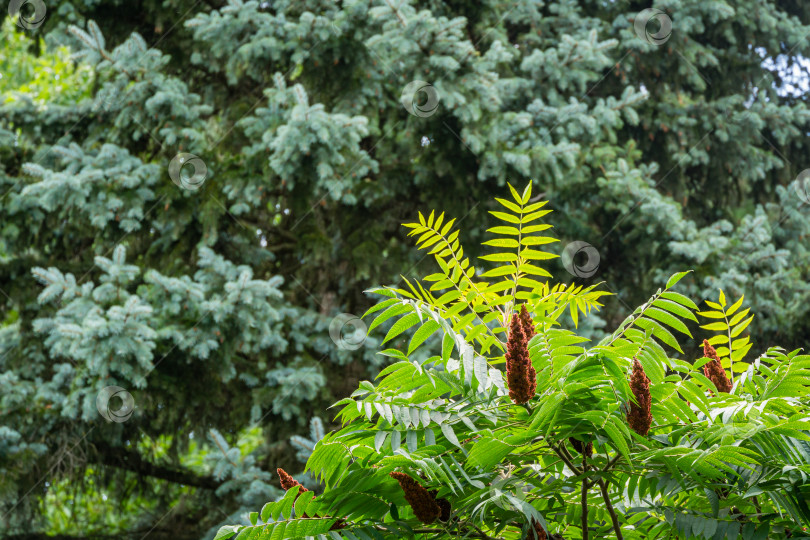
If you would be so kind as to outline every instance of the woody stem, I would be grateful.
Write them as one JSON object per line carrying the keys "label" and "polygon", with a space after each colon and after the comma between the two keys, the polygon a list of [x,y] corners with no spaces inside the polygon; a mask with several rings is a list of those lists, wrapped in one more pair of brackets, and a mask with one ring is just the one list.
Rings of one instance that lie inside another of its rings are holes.
{"label": "woody stem", "polygon": [[617,540],[623,540],[621,529],[615,510],[611,504],[607,489],[607,483],[603,479],[599,479],[598,482],[600,486],[601,492],[612,521],[613,527],[616,534]]}
{"label": "woody stem", "polygon": [[[588,483],[587,478],[583,478],[582,482],[581,497],[582,516],[581,520],[582,528],[582,540],[588,540],[588,506],[587,499]],[[588,468],[586,452],[583,452],[582,461],[582,470],[584,475],[587,472]]]}

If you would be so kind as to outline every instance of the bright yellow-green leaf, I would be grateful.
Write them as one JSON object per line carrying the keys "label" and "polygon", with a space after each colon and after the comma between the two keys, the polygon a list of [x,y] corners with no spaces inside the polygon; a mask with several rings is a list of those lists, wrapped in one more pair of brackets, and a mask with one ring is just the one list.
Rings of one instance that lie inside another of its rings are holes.
{"label": "bright yellow-green leaf", "polygon": [[520,254],[523,259],[530,260],[546,260],[556,258],[560,256],[555,254],[534,250],[528,249],[524,249]]}
{"label": "bright yellow-green leaf", "polygon": [[418,245],[427,239],[436,236],[434,231],[430,230],[428,230],[417,239],[416,244]]}
{"label": "bright yellow-green leaf", "polygon": [[482,278],[499,277],[506,275],[514,275],[517,271],[515,265],[505,265],[490,270],[486,272],[481,275]]}
{"label": "bright yellow-green leaf", "polygon": [[[503,305],[507,303],[512,301],[512,297],[510,293],[510,295],[499,296],[492,299],[488,301],[488,306],[494,307],[495,306]],[[489,309],[487,306],[485,309]]]}
{"label": "bright yellow-green leaf", "polygon": [[523,203],[521,197],[518,193],[517,191],[511,184],[507,183],[509,189],[514,199],[517,203],[522,205]]}
{"label": "bright yellow-green leaf", "polygon": [[518,257],[517,254],[511,253],[496,253],[498,254],[493,254],[482,256],[481,255],[480,259],[488,261],[497,262],[512,262],[517,261]]}
{"label": "bright yellow-green leaf", "polygon": [[730,351],[727,347],[720,347],[716,348],[716,354],[720,357],[728,356]]}
{"label": "bright yellow-green leaf", "polygon": [[536,203],[534,203],[524,208],[523,211],[525,213],[529,213],[533,212],[546,205],[548,202],[546,199],[545,201],[541,201]]}
{"label": "bright yellow-green leaf", "polygon": [[744,298],[744,294],[731,306],[730,307],[726,313],[727,317],[733,315],[736,311],[742,304]]}
{"label": "bright yellow-green leaf", "polygon": [[733,326],[737,324],[749,313],[750,309],[751,308],[746,308],[735,315],[729,322],[730,325]]}
{"label": "bright yellow-green leaf", "polygon": [[466,306],[466,302],[458,302],[453,304],[449,307],[445,313],[448,318],[452,318],[457,316],[460,312],[464,310]]}
{"label": "bright yellow-green leaf", "polygon": [[544,269],[535,265],[528,263],[524,263],[519,266],[519,271],[526,274],[531,275],[543,277],[552,277],[550,273]]}
{"label": "bright yellow-green leaf", "polygon": [[522,227],[522,234],[529,234],[546,230],[553,227],[549,224],[539,224],[535,225],[531,225],[527,227]]}
{"label": "bright yellow-green leaf", "polygon": [[749,318],[743,321],[736,326],[732,328],[731,333],[731,338],[737,337],[750,323],[754,317],[752,314]]}
{"label": "bright yellow-green leaf", "polygon": [[743,362],[737,362],[732,365],[733,370],[735,374],[739,374],[743,373],[748,370],[749,364]]}
{"label": "bright yellow-green leaf", "polygon": [[521,198],[521,204],[526,205],[531,197],[532,186],[532,182],[529,182],[525,188]]}
{"label": "bright yellow-green leaf", "polygon": [[519,214],[523,212],[520,207],[508,200],[500,198],[495,198],[495,200],[509,210],[513,212]]}
{"label": "bright yellow-green leaf", "polygon": [[698,312],[698,315],[700,315],[707,318],[720,319],[725,319],[725,315],[721,312],[715,311],[706,311],[702,312]]}
{"label": "bright yellow-green leaf", "polygon": [[502,212],[493,211],[488,212],[500,220],[511,223],[518,224],[522,221],[517,217],[513,215]]}
{"label": "bright yellow-green leaf", "polygon": [[520,235],[520,232],[517,228],[509,226],[497,226],[486,230],[488,232],[494,234],[511,235],[516,236]]}
{"label": "bright yellow-green leaf", "polygon": [[521,238],[520,243],[525,246],[551,244],[549,243],[559,242],[559,239],[549,237],[533,236],[529,236]]}
{"label": "bright yellow-green leaf", "polygon": [[528,214],[523,215],[520,221],[520,223],[524,224],[529,223],[546,215],[552,211],[550,210],[542,210]]}
{"label": "bright yellow-green leaf", "polygon": [[732,344],[732,348],[735,350],[745,346],[749,343],[749,336],[745,336],[745,337],[739,339],[733,340]]}
{"label": "bright yellow-green leaf", "polygon": [[706,325],[699,326],[702,328],[711,331],[724,331],[728,329],[728,327],[725,322],[721,321],[716,322]]}
{"label": "bright yellow-green leaf", "polygon": [[534,290],[539,288],[543,286],[544,284],[533,279],[523,276],[518,279],[518,285]]}
{"label": "bright yellow-green leaf", "polygon": [[719,295],[719,302],[722,307],[725,307],[726,305],[726,300],[724,292],[720,288]]}
{"label": "bright yellow-green leaf", "polygon": [[515,285],[511,280],[505,280],[500,282],[499,282],[490,286],[486,288],[483,292],[488,293],[493,293],[500,292],[505,290],[510,289]]}
{"label": "bright yellow-green leaf", "polygon": [[461,329],[466,327],[470,322],[476,318],[476,313],[468,313],[459,319],[453,326],[454,331],[458,332]]}
{"label": "bright yellow-green leaf", "polygon": [[498,247],[509,248],[515,248],[519,247],[519,243],[516,239],[499,238],[490,240],[483,242],[483,245]]}
{"label": "bright yellow-green leaf", "polygon": [[431,286],[429,290],[433,291],[445,289],[453,286],[454,282],[448,279],[444,279],[444,280],[437,282]]}
{"label": "bright yellow-green leaf", "polygon": [[736,361],[740,361],[744,358],[752,346],[753,345],[749,343],[740,349],[733,351],[731,356],[732,360]]}
{"label": "bright yellow-green leaf", "polygon": [[437,230],[437,231],[441,229],[440,228],[444,218],[444,212],[442,212],[434,223],[433,228]]}
{"label": "bright yellow-green leaf", "polygon": [[441,240],[441,236],[437,235],[436,235],[431,238],[427,239],[421,246],[418,245],[419,249],[425,249],[435,244]]}

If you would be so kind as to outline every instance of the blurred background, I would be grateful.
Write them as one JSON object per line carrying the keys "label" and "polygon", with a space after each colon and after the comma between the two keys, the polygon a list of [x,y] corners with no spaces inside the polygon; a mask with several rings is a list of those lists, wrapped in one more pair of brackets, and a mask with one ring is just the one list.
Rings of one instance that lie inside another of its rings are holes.
{"label": "blurred background", "polygon": [[[559,258],[545,265],[557,281],[595,285],[611,293],[602,309],[577,323],[595,340],[611,330],[677,271],[693,269],[681,290],[700,303],[721,288],[757,315],[750,327],[754,354],[778,344],[790,350],[807,346],[810,335],[810,110],[810,4],[799,0],[696,0],[632,1],[294,0],[6,0],[0,43],[0,538],[98,538],[211,539],[220,524],[247,523],[246,513],[281,495],[275,470],[282,466],[312,489],[318,486],[301,472],[313,444],[335,425],[327,407],[376,375],[387,359],[375,352],[385,329],[366,335],[362,313],[378,300],[363,291],[375,285],[396,285],[435,271],[400,225],[434,209],[457,219],[468,254],[477,256],[497,198],[532,181],[535,200],[548,199]],[[700,356],[698,339],[682,343],[687,361]]]}

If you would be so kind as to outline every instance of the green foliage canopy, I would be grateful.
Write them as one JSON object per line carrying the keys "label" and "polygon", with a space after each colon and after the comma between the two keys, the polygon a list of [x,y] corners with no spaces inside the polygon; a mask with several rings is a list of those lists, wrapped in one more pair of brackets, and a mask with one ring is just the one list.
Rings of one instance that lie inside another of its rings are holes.
{"label": "green foliage canopy", "polygon": [[[543,203],[529,205],[531,183],[521,195],[512,188],[513,200],[497,199],[504,208],[492,214],[506,224],[489,229],[500,239],[484,242],[499,249],[483,258],[499,263],[486,274],[501,278],[489,283],[471,275],[454,223],[432,213],[408,225],[422,250],[428,250],[441,270],[401,289],[383,288],[374,291],[388,298],[370,310],[375,324],[395,318],[385,341],[413,329],[407,354],[393,347],[380,352],[397,360],[381,372],[376,385],[364,380],[352,395],[336,403],[343,426],[318,442],[306,468],[326,485],[322,496],[289,488],[284,498],[251,515],[252,526],[223,526],[216,538],[477,538],[531,538],[559,533],[565,538],[630,538],[776,539],[802,537],[810,522],[810,415],[810,356],[773,347],[755,359],[746,359],[747,339],[739,338],[751,321],[740,300],[729,304],[723,294],[702,315],[715,321],[704,326],[719,333],[737,370],[729,392],[720,391],[706,366],[715,351],[692,363],[668,356],[667,349],[681,350],[674,333],[692,337],[683,321],[696,319],[697,306],[674,288],[688,273],[677,273],[612,333],[596,343],[560,326],[560,315],[568,309],[587,315],[601,294],[591,289],[551,287],[528,276],[548,274],[536,261],[550,258],[536,247],[550,239],[537,234],[549,227],[540,223]],[[536,388],[525,405],[516,405],[497,366],[505,362],[509,377],[513,339],[524,339],[520,326],[511,325],[507,339],[501,320],[518,320],[517,304],[529,307],[535,336],[521,345],[529,351]],[[419,479],[425,496],[448,501],[451,512],[440,519],[418,511],[424,505],[390,477],[395,470]],[[410,356],[434,332],[441,336],[441,354],[420,362]],[[653,422],[641,428],[629,421],[634,409],[646,406]]]}

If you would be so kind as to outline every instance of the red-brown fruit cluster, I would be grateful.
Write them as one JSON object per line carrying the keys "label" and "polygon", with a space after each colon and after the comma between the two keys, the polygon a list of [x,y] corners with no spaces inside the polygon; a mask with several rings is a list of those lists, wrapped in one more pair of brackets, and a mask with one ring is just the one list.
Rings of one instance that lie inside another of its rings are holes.
{"label": "red-brown fruit cluster", "polygon": [[[526,341],[528,351],[528,343],[537,333],[534,326],[534,322],[526,308],[525,304],[521,305],[521,309],[519,317]],[[536,389],[536,371],[532,368],[529,373],[529,383],[531,388]],[[532,392],[534,395],[534,390]]]}
{"label": "red-brown fruit cluster", "polygon": [[513,314],[507,341],[506,364],[507,377],[510,398],[517,404],[524,404],[534,396],[536,389],[536,372],[529,359],[528,342],[521,321],[518,314]]}
{"label": "red-brown fruit cluster", "polygon": [[521,322],[527,342],[532,339],[536,334],[533,321],[524,304],[524,305],[521,305],[521,310],[519,315]]}
{"label": "red-brown fruit cluster", "polygon": [[[303,493],[309,491],[309,490],[302,485],[284,470],[280,468],[276,469],[280,479],[281,488],[286,491],[295,486],[300,486],[296,499]],[[330,530],[342,529],[347,525],[344,519],[340,518],[330,527]],[[304,513],[301,517],[306,518],[311,517]],[[311,499],[314,500],[315,496]]]}
{"label": "red-brown fruit cluster", "polygon": [[277,472],[279,476],[281,487],[286,491],[290,489],[295,486],[300,486],[298,493],[298,495],[305,492],[309,490],[302,485],[291,476],[287,472],[278,467]]}
{"label": "red-brown fruit cluster", "polygon": [[630,381],[630,386],[637,403],[631,402],[627,416],[629,426],[640,435],[646,436],[652,423],[650,385],[650,381],[637,359],[634,359],[633,370]]}
{"label": "red-brown fruit cluster", "polygon": [[[434,498],[439,506],[441,511],[439,516],[439,520],[445,522],[449,520],[451,511],[451,504],[447,499],[443,498],[436,498],[439,490],[432,490],[428,492]],[[420,477],[425,478],[420,471]]]}
{"label": "red-brown fruit cluster", "polygon": [[451,512],[451,504],[446,498],[440,498],[435,500],[440,509],[439,520],[445,522],[449,520]]}
{"label": "red-brown fruit cluster", "polygon": [[[291,476],[287,472],[280,468],[277,468],[277,472],[279,476],[281,487],[286,491],[292,488],[292,487],[299,486],[298,492],[296,495],[296,500],[302,493],[310,491],[302,485]],[[309,517],[305,512],[302,517],[307,518]]]}
{"label": "red-brown fruit cluster", "polygon": [[533,519],[531,523],[534,530],[535,535],[532,535],[531,531],[526,535],[525,540],[547,540],[547,534],[540,524]]}
{"label": "red-brown fruit cluster", "polygon": [[433,523],[442,513],[441,508],[431,493],[407,474],[395,471],[390,473],[390,476],[396,479],[404,493],[405,499],[411,507],[415,515],[422,523],[427,524]]}
{"label": "red-brown fruit cluster", "polygon": [[705,338],[703,342],[704,350],[704,357],[712,359],[703,366],[704,375],[712,381],[719,392],[724,392],[729,393],[733,387],[732,383],[727,376],[715,349],[709,343]]}
{"label": "red-brown fruit cluster", "polygon": [[[593,442],[589,442],[586,444],[570,436],[569,441],[577,452],[584,454],[588,457],[593,456]],[[584,447],[584,452],[582,451]]]}

